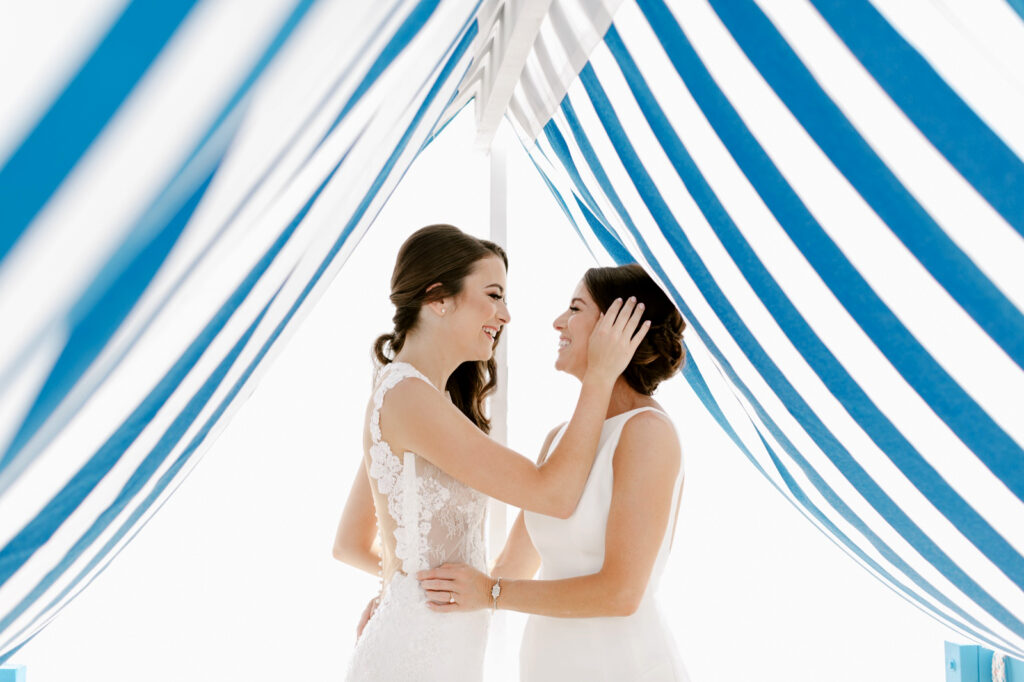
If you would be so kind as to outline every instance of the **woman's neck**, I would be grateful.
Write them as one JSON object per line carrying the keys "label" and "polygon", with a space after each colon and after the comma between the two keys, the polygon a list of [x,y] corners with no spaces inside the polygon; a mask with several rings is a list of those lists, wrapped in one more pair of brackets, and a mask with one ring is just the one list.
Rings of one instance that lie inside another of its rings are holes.
{"label": "woman's neck", "polygon": [[411,364],[428,378],[438,390],[444,391],[449,377],[462,362],[456,358],[450,357],[444,350],[449,346],[440,339],[432,339],[429,334],[415,334],[407,337],[402,349],[393,360]]}
{"label": "woman's neck", "polygon": [[614,383],[606,417],[610,418],[635,409],[656,404],[651,397],[640,393],[631,388],[621,374]]}

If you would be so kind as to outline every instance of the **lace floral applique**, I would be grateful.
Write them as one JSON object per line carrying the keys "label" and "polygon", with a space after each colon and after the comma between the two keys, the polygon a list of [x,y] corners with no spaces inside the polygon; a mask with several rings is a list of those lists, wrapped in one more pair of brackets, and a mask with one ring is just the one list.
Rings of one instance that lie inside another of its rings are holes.
{"label": "lace floral applique", "polygon": [[[483,534],[486,497],[449,476],[435,466],[412,453],[404,453],[403,457],[394,454],[382,435],[380,424],[380,412],[386,392],[406,378],[414,377],[433,385],[412,366],[405,363],[392,363],[382,368],[374,395],[369,425],[371,438],[369,475],[377,484],[378,492],[387,499],[387,511],[395,523],[394,540],[394,554],[402,563],[403,571],[408,574],[447,561],[463,561],[479,567],[484,567]],[[435,515],[441,523],[434,524]]]}

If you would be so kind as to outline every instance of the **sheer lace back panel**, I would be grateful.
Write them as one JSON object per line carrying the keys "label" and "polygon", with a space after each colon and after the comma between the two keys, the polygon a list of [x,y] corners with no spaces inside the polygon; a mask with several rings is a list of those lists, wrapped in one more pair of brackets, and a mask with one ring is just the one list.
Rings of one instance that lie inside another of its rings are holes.
{"label": "sheer lace back panel", "polygon": [[383,577],[387,583],[397,570],[409,575],[448,562],[464,562],[483,570],[485,566],[484,535],[486,496],[458,481],[422,457],[407,451],[400,457],[393,452],[382,431],[387,429],[387,419],[380,419],[386,393],[403,380],[413,378],[434,385],[410,364],[394,361],[382,368],[375,383],[368,423],[367,467],[371,479],[381,544]]}

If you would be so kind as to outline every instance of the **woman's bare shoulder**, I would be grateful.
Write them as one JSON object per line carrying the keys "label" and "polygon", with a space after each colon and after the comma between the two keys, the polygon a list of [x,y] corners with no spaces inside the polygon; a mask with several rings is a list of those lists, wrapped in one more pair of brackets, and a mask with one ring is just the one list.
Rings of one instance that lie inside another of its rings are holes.
{"label": "woman's bare shoulder", "polygon": [[619,441],[616,448],[615,459],[618,460],[623,457],[632,457],[635,453],[649,460],[654,459],[663,460],[667,463],[679,462],[681,458],[681,448],[678,435],[673,423],[666,413],[659,409],[641,411],[630,417],[623,427]]}

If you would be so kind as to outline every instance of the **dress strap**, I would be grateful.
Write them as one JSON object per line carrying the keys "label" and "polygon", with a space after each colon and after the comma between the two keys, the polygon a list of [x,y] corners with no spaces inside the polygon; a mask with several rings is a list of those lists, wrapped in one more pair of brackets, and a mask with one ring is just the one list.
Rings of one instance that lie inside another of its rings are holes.
{"label": "dress strap", "polygon": [[674,424],[665,412],[653,406],[644,406],[619,414],[612,418],[619,421],[615,426],[615,431],[621,433],[627,423],[636,415],[646,411],[653,411],[663,416],[675,428]]}
{"label": "dress strap", "polygon": [[383,366],[379,371],[373,396],[373,407],[370,419],[370,428],[372,440],[376,444],[382,442],[382,436],[380,428],[380,411],[382,407],[385,393],[406,378],[416,378],[423,381],[436,390],[436,388],[430,380],[412,365],[408,363],[396,361]]}
{"label": "dress strap", "polygon": [[628,414],[628,416],[624,423],[634,416],[644,411],[653,411],[659,413],[667,418],[667,414],[662,410],[661,410],[656,407],[648,405],[631,410],[617,415],[617,418]]}

